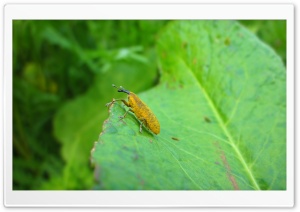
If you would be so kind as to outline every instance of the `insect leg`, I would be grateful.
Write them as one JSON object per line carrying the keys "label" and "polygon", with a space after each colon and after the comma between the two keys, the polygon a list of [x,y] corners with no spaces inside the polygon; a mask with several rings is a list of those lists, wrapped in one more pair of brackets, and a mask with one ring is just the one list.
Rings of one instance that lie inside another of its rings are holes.
{"label": "insect leg", "polygon": [[129,111],[133,112],[133,111],[130,107],[125,113],[124,115],[119,117],[120,119],[121,120],[125,118],[125,117]]}
{"label": "insect leg", "polygon": [[113,100],[105,105],[107,107],[111,106],[114,102],[118,101],[122,101],[127,107],[130,107],[128,102],[125,101],[127,100],[121,99],[113,99]]}
{"label": "insect leg", "polygon": [[110,107],[115,101],[118,101],[114,99],[113,100],[105,105],[106,107]]}
{"label": "insect leg", "polygon": [[144,123],[145,119],[143,118],[139,120],[141,121],[140,128],[140,133],[142,133],[142,127]]}

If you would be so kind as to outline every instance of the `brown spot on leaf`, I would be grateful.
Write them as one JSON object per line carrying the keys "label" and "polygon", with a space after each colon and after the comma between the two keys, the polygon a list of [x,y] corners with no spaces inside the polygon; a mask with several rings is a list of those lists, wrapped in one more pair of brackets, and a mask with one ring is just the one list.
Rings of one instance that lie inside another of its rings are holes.
{"label": "brown spot on leaf", "polygon": [[225,45],[228,46],[232,43],[231,42],[230,38],[227,37],[224,42]]}
{"label": "brown spot on leaf", "polygon": [[204,121],[208,123],[212,122],[211,121],[208,117],[204,117]]}
{"label": "brown spot on leaf", "polygon": [[230,181],[232,185],[235,190],[240,190],[236,180],[234,176],[232,175],[230,166],[227,160],[225,153],[221,148],[218,142],[217,141],[213,144],[216,146],[218,154],[219,154],[222,161],[223,165],[226,170],[226,172],[227,176]]}
{"label": "brown spot on leaf", "polygon": [[175,137],[171,137],[173,140],[178,141],[179,141],[179,139]]}

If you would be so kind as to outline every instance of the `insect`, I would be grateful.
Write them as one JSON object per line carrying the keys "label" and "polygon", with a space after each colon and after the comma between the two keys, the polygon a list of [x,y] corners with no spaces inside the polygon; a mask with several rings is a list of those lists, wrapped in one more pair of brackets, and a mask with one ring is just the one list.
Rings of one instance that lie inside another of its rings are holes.
{"label": "insect", "polygon": [[124,119],[128,112],[130,111],[134,113],[137,118],[140,122],[140,132],[142,132],[142,127],[143,125],[155,134],[159,134],[160,132],[160,125],[158,120],[154,114],[148,106],[135,94],[125,89],[121,86],[119,88],[113,84],[112,86],[118,89],[118,92],[123,92],[127,94],[128,96],[128,101],[127,101],[123,99],[115,99],[114,98],[112,102],[106,104],[106,106],[110,106],[112,104],[116,101],[121,101],[129,108],[125,113],[124,115],[119,117],[120,119]]}

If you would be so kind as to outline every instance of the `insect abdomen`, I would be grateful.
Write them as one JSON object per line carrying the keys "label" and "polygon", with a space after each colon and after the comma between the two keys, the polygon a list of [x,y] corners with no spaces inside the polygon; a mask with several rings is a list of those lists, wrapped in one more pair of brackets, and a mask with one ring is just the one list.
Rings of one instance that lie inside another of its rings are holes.
{"label": "insect abdomen", "polygon": [[143,122],[146,127],[154,133],[157,134],[160,132],[160,125],[157,118],[147,105],[135,94],[131,92],[130,93],[128,96],[128,98],[129,104],[136,116],[139,120]]}

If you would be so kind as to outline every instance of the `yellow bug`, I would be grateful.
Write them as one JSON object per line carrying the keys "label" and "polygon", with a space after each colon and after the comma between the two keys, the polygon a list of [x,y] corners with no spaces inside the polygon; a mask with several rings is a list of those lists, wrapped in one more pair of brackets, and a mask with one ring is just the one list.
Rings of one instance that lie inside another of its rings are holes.
{"label": "yellow bug", "polygon": [[117,87],[113,84],[112,86],[118,89],[118,92],[123,92],[127,94],[128,96],[128,103],[126,100],[122,99],[115,99],[114,98],[112,102],[106,104],[106,106],[110,106],[112,104],[116,101],[121,101],[129,108],[122,117],[121,115],[119,119],[124,119],[127,114],[129,111],[133,112],[139,121],[141,122],[140,127],[140,132],[142,132],[142,128],[143,124],[146,127],[155,134],[159,134],[160,132],[160,125],[158,120],[154,114],[146,104],[135,94],[125,89],[121,86],[119,88]]}

